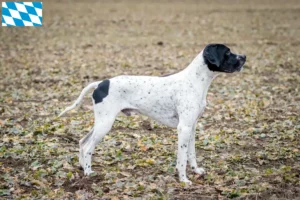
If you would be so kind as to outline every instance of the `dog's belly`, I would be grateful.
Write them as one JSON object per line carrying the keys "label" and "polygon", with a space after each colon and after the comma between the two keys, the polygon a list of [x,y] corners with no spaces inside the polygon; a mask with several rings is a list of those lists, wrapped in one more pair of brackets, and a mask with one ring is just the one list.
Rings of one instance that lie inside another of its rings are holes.
{"label": "dog's belly", "polygon": [[175,128],[177,127],[179,121],[178,116],[176,113],[168,114],[165,113],[160,115],[158,114],[156,115],[152,113],[147,112],[143,112],[139,110],[135,109],[131,109],[127,108],[129,109],[124,109],[120,111],[125,114],[127,116],[131,116],[132,113],[142,114],[147,116],[157,121],[162,124],[166,125],[170,127]]}
{"label": "dog's belly", "polygon": [[178,116],[176,109],[175,102],[166,99],[170,99],[171,98],[165,96],[164,98],[165,100],[161,100],[159,96],[152,97],[152,99],[146,98],[145,97],[145,101],[135,102],[131,102],[138,111],[138,112],[147,116],[165,125],[175,128],[177,127],[179,119]]}
{"label": "dog's belly", "polygon": [[130,116],[132,112],[133,113],[142,114],[147,116],[155,120],[160,123],[173,128],[176,128],[178,124],[179,120],[177,112],[176,113],[175,109],[160,108],[157,106],[155,106],[149,109],[149,107],[145,106],[141,106],[139,107],[135,107],[135,109],[130,108],[126,108],[121,110],[125,115]]}
{"label": "dog's belly", "polygon": [[156,115],[152,113],[148,114],[150,113],[141,113],[143,114],[150,117],[151,118],[159,122],[160,123],[170,127],[175,128],[177,127],[179,121],[178,116],[177,114],[168,114],[160,115]]}
{"label": "dog's belly", "polygon": [[178,117],[175,116],[170,118],[165,118],[160,121],[156,120],[159,122],[163,124],[173,128],[177,128],[179,122]]}

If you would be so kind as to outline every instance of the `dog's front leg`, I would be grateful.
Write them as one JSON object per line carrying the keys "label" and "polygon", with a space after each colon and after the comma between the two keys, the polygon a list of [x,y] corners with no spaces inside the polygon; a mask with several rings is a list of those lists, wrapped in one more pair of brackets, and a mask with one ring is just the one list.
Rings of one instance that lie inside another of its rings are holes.
{"label": "dog's front leg", "polygon": [[190,139],[190,143],[188,149],[188,160],[191,167],[194,172],[200,175],[206,174],[205,173],[205,172],[204,168],[198,168],[198,166],[196,160],[195,143],[196,126],[197,123],[196,122],[193,128],[193,132]]}
{"label": "dog's front leg", "polygon": [[178,132],[178,144],[177,161],[177,165],[176,167],[178,171],[179,175],[179,179],[180,181],[190,185],[193,183],[189,180],[188,179],[186,175],[186,166],[188,157],[187,156],[190,139],[191,135],[193,131],[193,126],[189,126],[184,124],[180,124],[180,122],[177,128]]}

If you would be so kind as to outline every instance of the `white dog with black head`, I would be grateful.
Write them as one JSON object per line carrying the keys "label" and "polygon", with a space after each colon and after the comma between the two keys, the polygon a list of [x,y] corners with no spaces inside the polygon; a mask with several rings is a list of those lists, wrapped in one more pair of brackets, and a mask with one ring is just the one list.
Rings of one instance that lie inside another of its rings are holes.
{"label": "white dog with black head", "polygon": [[80,95],[73,105],[65,109],[59,116],[79,105],[85,95],[91,88],[95,89],[92,95],[95,115],[94,126],[90,132],[83,138],[79,141],[80,149],[79,160],[80,164],[84,170],[84,174],[88,175],[93,172],[91,168],[91,157],[95,147],[101,140],[111,129],[117,115],[122,112],[129,116],[131,112],[141,113],[163,124],[177,129],[178,133],[178,142],[177,167],[180,181],[191,184],[186,175],[186,166],[188,161],[193,171],[201,175],[205,173],[205,170],[197,165],[195,150],[195,133],[197,121],[202,115],[206,106],[206,98],[209,87],[212,81],[218,74],[223,72],[230,73],[241,71],[246,59],[246,55],[233,54],[227,46],[220,44],[210,44],[205,47],[185,69],[175,74],[163,77],[147,76],[119,76],[109,79],[92,83],[83,89]]}

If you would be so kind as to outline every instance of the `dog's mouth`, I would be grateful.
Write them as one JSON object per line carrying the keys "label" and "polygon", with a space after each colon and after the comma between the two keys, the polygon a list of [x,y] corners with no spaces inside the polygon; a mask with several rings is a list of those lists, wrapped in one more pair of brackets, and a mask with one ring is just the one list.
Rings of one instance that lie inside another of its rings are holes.
{"label": "dog's mouth", "polygon": [[239,67],[235,70],[238,72],[242,71],[243,69],[243,67],[246,61],[246,57],[242,59],[239,59]]}
{"label": "dog's mouth", "polygon": [[238,55],[237,58],[238,62],[238,66],[236,70],[238,72],[242,71],[244,65],[246,61],[246,55]]}
{"label": "dog's mouth", "polygon": [[237,69],[237,72],[241,72],[243,69],[243,65]]}
{"label": "dog's mouth", "polygon": [[243,62],[243,64],[242,62],[236,70],[237,72],[241,72],[243,69],[244,63],[246,62]]}
{"label": "dog's mouth", "polygon": [[243,70],[243,67],[246,61],[247,60],[240,60],[240,66],[238,70],[239,72]]}

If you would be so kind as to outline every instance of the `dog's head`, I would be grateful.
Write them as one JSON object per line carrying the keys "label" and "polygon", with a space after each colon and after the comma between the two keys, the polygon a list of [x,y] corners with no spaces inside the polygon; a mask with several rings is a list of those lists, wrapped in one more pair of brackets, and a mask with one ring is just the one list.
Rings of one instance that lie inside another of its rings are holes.
{"label": "dog's head", "polygon": [[241,71],[243,66],[246,61],[246,57],[245,55],[233,54],[230,50],[229,48],[222,44],[208,44],[203,51],[203,56],[204,60],[208,67],[211,71],[220,72],[232,73]]}

